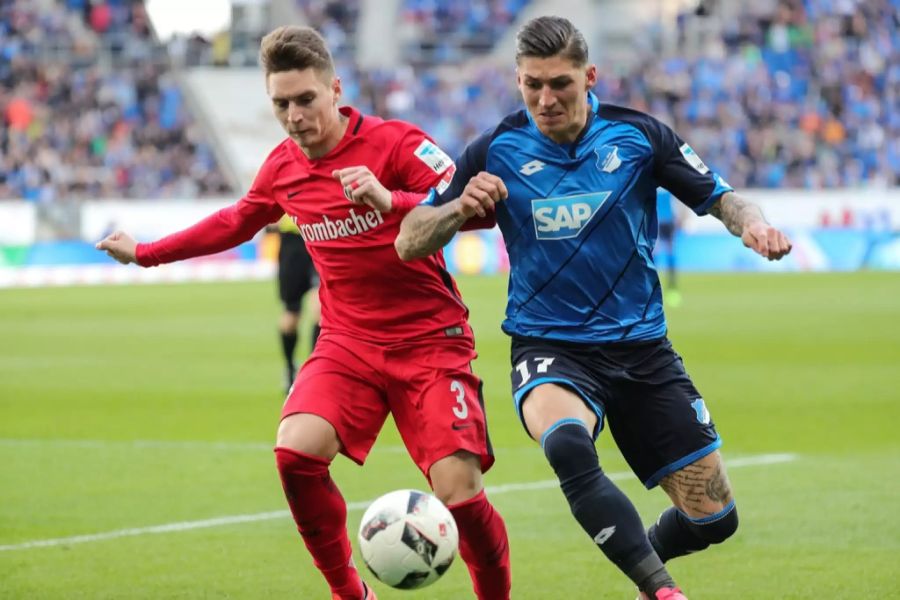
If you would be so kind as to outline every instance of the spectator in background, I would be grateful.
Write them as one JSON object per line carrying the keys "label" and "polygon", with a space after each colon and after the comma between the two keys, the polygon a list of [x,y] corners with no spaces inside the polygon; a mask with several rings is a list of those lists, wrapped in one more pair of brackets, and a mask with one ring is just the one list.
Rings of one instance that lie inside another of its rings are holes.
{"label": "spectator in background", "polygon": [[658,235],[656,249],[654,253],[657,261],[661,252],[665,258],[665,270],[667,278],[663,290],[663,298],[666,304],[672,307],[680,306],[682,299],[681,294],[677,287],[677,268],[675,250],[675,240],[678,222],[675,210],[675,199],[669,191],[661,187],[657,191],[656,203],[657,207]]}
{"label": "spectator in background", "polygon": [[[740,18],[723,20],[721,32],[686,58],[661,54],[660,31],[652,28],[639,37],[636,66],[623,71],[618,64],[602,64],[595,92],[612,103],[632,106],[653,114],[691,139],[713,169],[726,166],[734,186],[821,188],[900,185],[900,10],[895,0],[768,0],[741,5]],[[0,173],[7,196],[49,201],[65,197],[133,197],[145,194],[172,196],[186,191],[209,196],[231,193],[206,142],[186,113],[180,95],[159,87],[154,81],[165,69],[148,65],[153,43],[141,3],[70,1],[66,4],[6,3],[0,6]],[[470,4],[441,1],[404,0],[400,12],[403,22],[412,24],[416,34],[444,48],[428,54],[429,60],[363,72],[352,62],[359,1],[295,0],[338,50],[336,60],[348,79],[346,98],[364,111],[425,125],[453,156],[470,140],[520,104],[514,86],[509,84],[512,65],[494,65],[482,60],[463,62],[473,51],[472,39],[488,37],[491,44],[503,35],[526,0],[490,0]],[[181,40],[190,64],[227,60],[201,39]],[[104,43],[127,67],[116,72],[98,68],[93,60]],[[42,58],[65,54],[73,69],[63,69]],[[684,15],[681,27],[708,16]],[[158,124],[164,110],[169,129]],[[715,13],[716,5],[710,3],[705,14]]]}
{"label": "spectator in background", "polygon": [[[295,357],[303,301],[308,292],[318,290],[319,278],[300,232],[295,224],[286,213],[277,223],[277,228],[280,238],[278,258],[278,289],[283,308],[279,322],[279,331],[283,356],[285,363],[285,395],[289,394],[297,372]],[[310,334],[309,351],[312,352],[320,331],[318,298],[314,297],[308,304],[314,324]]]}
{"label": "spectator in background", "polygon": [[167,72],[164,60],[153,60],[153,44],[143,4],[128,2],[18,3],[0,5],[0,131],[0,162],[5,196],[43,202],[85,198],[128,197],[158,198],[221,195],[231,191],[198,127],[189,119],[180,90]]}

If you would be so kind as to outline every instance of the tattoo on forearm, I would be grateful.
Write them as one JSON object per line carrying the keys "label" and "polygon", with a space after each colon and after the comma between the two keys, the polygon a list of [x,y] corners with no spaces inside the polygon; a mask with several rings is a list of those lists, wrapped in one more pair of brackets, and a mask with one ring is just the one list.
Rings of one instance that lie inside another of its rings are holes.
{"label": "tattoo on forearm", "polygon": [[447,244],[466,220],[464,216],[455,212],[442,207],[438,210],[430,209],[413,215],[404,221],[402,225],[398,248],[402,255],[409,257],[420,257],[429,256]]}
{"label": "tattoo on forearm", "polygon": [[682,510],[692,515],[702,515],[709,516],[719,511],[719,506],[730,502],[732,495],[727,477],[721,464],[712,465],[692,464],[667,476],[660,481],[660,485]]}
{"label": "tattoo on forearm", "polygon": [[719,219],[733,235],[740,237],[746,225],[756,221],[766,221],[759,207],[734,193],[727,193],[709,209],[709,213]]}

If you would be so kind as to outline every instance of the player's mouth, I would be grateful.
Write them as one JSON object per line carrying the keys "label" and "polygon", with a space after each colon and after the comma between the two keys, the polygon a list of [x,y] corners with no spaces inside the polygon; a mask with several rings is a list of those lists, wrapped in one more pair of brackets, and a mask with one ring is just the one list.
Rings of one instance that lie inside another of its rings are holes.
{"label": "player's mouth", "polygon": [[547,121],[554,121],[562,117],[565,114],[561,112],[541,112],[539,115],[542,120]]}

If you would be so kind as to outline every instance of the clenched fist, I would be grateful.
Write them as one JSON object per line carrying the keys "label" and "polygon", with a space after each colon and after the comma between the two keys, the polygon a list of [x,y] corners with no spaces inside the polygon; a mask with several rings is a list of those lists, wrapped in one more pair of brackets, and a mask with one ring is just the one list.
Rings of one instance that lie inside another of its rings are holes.
{"label": "clenched fist", "polygon": [[106,254],[122,264],[136,263],[136,240],[127,234],[121,231],[116,231],[97,243],[95,246],[98,250],[104,250]]}

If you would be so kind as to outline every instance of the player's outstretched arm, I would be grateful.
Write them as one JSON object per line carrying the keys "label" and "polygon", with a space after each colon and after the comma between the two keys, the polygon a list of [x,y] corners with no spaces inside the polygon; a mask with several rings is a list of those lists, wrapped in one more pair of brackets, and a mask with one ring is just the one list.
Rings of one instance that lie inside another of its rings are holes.
{"label": "player's outstretched arm", "polygon": [[234,205],[224,208],[187,228],[150,243],[136,243],[134,239],[121,232],[117,232],[97,243],[96,248],[107,252],[109,256],[124,264],[132,262],[144,267],[149,267],[216,253],[232,248],[252,238],[257,232],[268,224],[277,221],[283,212],[276,203],[252,201],[246,197]]}
{"label": "player's outstretched arm", "polygon": [[95,247],[99,250],[105,251],[108,256],[123,264],[136,263],[136,248],[137,244],[136,240],[127,234],[121,231],[116,231],[97,243]]}
{"label": "player's outstretched arm", "polygon": [[787,236],[781,231],[767,223],[760,208],[755,204],[733,192],[726,192],[707,212],[719,219],[733,235],[740,237],[744,245],[769,260],[779,260],[790,252],[792,248],[792,244]]}
{"label": "player's outstretched arm", "polygon": [[395,241],[395,248],[401,260],[407,261],[431,255],[448,243],[455,233],[472,217],[484,217],[493,212],[495,203],[504,199],[509,195],[501,178],[486,172],[480,172],[469,180],[461,196],[452,201],[437,207],[423,205],[415,208],[407,214],[401,224],[400,232]]}

